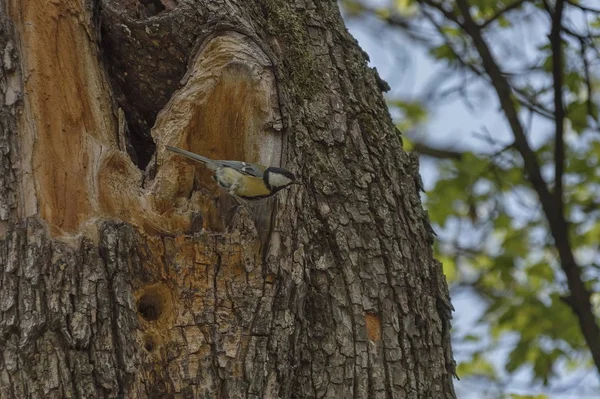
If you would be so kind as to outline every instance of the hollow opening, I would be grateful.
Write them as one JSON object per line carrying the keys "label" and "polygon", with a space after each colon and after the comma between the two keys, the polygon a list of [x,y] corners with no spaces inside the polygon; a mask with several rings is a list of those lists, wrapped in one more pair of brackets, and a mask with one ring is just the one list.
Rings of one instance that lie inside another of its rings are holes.
{"label": "hollow opening", "polygon": [[140,0],[139,2],[144,6],[146,7],[148,11],[151,16],[155,15],[165,10],[166,8],[163,3],[159,0]]}
{"label": "hollow opening", "polygon": [[144,339],[144,349],[149,352],[153,352],[156,348],[157,344],[155,340],[152,336],[147,335]]}
{"label": "hollow opening", "polygon": [[163,313],[165,305],[165,301],[161,294],[156,290],[152,290],[145,293],[139,300],[137,309],[139,314],[146,320],[150,321],[154,321],[158,320]]}

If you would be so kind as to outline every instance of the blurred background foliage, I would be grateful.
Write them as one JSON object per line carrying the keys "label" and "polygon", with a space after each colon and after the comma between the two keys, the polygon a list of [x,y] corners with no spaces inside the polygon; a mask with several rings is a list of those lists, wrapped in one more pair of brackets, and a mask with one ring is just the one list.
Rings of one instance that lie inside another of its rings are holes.
{"label": "blurred background foliage", "polygon": [[[419,152],[422,160],[434,160],[433,181],[423,198],[438,237],[435,250],[444,267],[453,297],[465,291],[469,298],[456,312],[470,312],[469,303],[479,310],[472,326],[454,325],[454,349],[458,364],[458,396],[468,398],[571,398],[600,397],[600,208],[600,131],[598,110],[600,81],[600,0],[340,0],[342,9],[351,29],[368,32],[380,46],[375,51],[390,52],[400,75],[411,61],[411,48],[424,49],[436,72],[415,94],[406,95],[401,85],[386,96],[407,150]],[[427,130],[438,109],[460,101],[475,118],[491,107],[497,117],[480,123],[478,130],[460,132],[442,141]],[[393,89],[398,83],[386,76]]]}

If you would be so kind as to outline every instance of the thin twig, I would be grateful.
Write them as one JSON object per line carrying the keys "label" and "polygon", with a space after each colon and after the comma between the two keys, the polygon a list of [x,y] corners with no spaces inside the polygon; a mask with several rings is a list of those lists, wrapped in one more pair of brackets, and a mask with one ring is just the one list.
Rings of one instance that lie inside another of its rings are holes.
{"label": "thin twig", "polygon": [[583,66],[584,78],[586,86],[587,92],[587,97],[586,101],[587,105],[587,111],[588,115],[592,117],[596,121],[598,121],[598,117],[594,111],[593,106],[593,93],[591,80],[590,67],[589,62],[586,55],[586,45],[584,40],[580,38],[580,54],[583,62]]}
{"label": "thin twig", "polygon": [[461,160],[464,154],[461,152],[451,150],[435,148],[423,143],[415,143],[412,150],[422,155],[427,156],[434,158],[441,159],[450,159]]}
{"label": "thin twig", "polygon": [[567,0],[566,2],[572,6],[586,12],[595,13],[600,14],[600,9],[595,9],[591,7],[585,6],[581,4],[576,3],[572,0]]}

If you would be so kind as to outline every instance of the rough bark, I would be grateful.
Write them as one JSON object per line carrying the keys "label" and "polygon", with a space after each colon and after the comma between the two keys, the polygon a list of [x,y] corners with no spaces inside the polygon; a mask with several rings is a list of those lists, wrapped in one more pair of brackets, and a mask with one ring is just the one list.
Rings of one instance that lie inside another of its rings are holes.
{"label": "rough bark", "polygon": [[[2,4],[0,89],[4,97],[0,112],[0,398],[72,397],[454,398],[452,379],[454,371],[449,335],[450,303],[440,264],[432,258],[432,233],[420,203],[417,159],[405,154],[380,92],[387,86],[366,63],[366,56],[345,28],[335,2],[298,0],[182,1],[3,0]],[[237,213],[229,211],[231,200],[217,190],[205,170],[165,151],[164,144],[177,145],[211,157],[281,164],[296,172],[305,184]]]}

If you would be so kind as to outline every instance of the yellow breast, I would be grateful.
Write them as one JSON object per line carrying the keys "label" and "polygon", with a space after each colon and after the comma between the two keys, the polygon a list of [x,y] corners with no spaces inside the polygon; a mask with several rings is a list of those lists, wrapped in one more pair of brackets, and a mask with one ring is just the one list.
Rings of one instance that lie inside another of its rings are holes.
{"label": "yellow breast", "polygon": [[248,198],[261,197],[270,196],[271,192],[264,183],[263,179],[244,175],[241,180],[242,182],[236,191],[236,195],[241,197]]}
{"label": "yellow breast", "polygon": [[218,179],[224,187],[228,187],[232,190],[234,195],[244,198],[250,199],[264,197],[271,195],[271,193],[264,183],[263,179],[251,176],[241,173],[234,169],[230,168],[223,168],[218,171]]}

